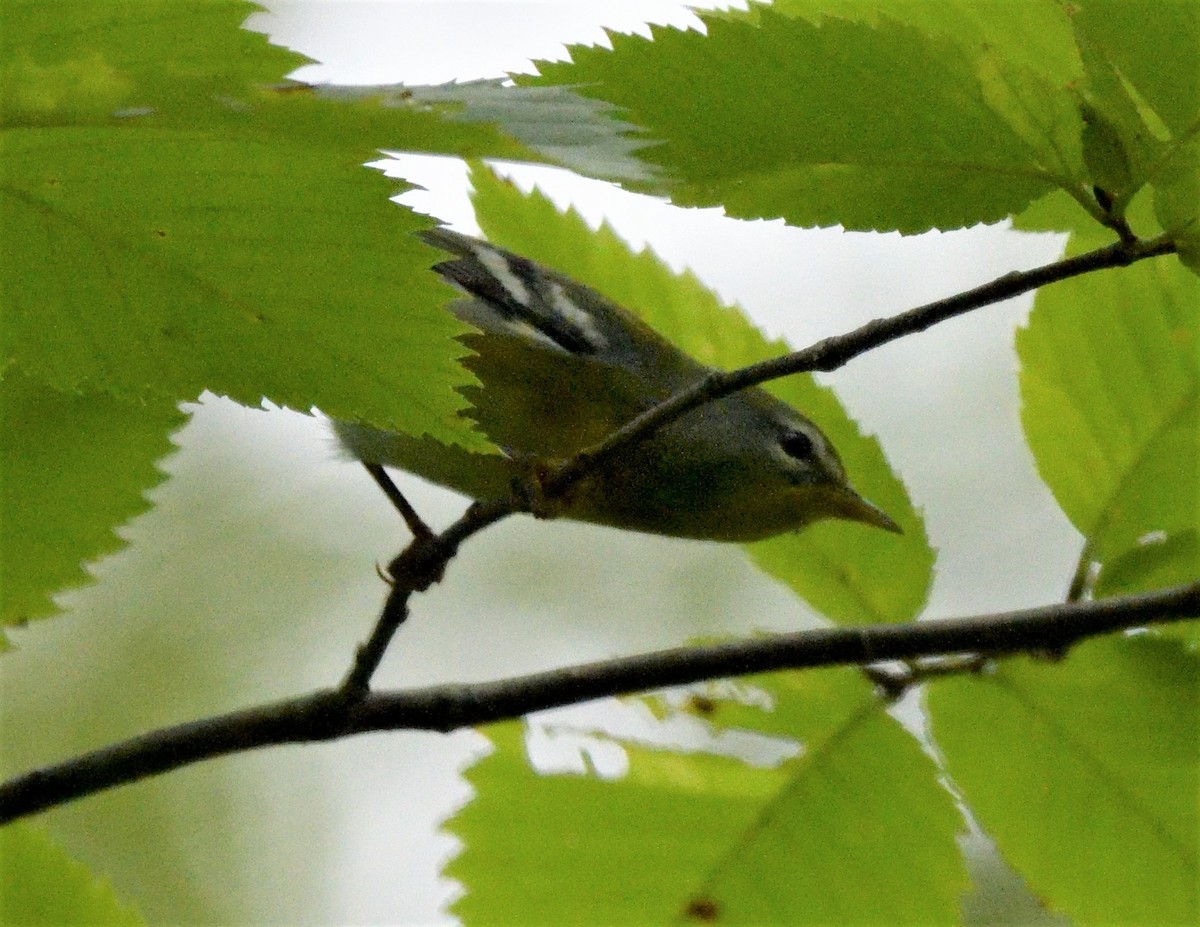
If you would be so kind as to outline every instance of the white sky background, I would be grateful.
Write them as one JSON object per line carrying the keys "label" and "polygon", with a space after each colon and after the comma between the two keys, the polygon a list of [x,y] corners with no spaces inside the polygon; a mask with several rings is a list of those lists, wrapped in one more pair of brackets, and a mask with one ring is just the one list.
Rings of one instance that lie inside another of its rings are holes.
{"label": "white sky background", "polygon": [[[300,414],[242,410],[222,400],[205,400],[180,438],[183,450],[166,464],[174,479],[153,495],[159,507],[129,530],[138,547],[101,565],[105,583],[70,596],[76,610],[121,612],[125,574],[162,576],[164,602],[193,587],[214,614],[203,627],[159,631],[231,654],[229,705],[187,708],[185,718],[309,690],[338,680],[383,599],[372,563],[388,561],[400,544],[400,522],[359,467],[336,460],[321,424]],[[521,520],[500,526],[469,544],[441,587],[420,598],[379,678],[384,686],[485,678],[678,643],[688,637],[756,628],[793,628],[806,619],[802,605],[749,567],[737,547],[643,537],[592,527]],[[869,354],[828,378],[865,429],[876,434],[924,513],[940,559],[929,615],[941,616],[1032,605],[1062,599],[1080,543],[1038,479],[1020,433],[1013,334],[1031,299],[982,310]],[[383,735],[226,761],[240,776],[224,801],[265,817],[263,830],[246,835],[256,872],[230,888],[260,920],[277,922],[431,924],[456,888],[436,875],[453,842],[433,835],[436,822],[467,795],[455,773],[481,742],[469,734],[452,737]],[[535,183],[562,205],[573,204],[593,223],[605,218],[636,246],[647,242],[676,268],[688,266],[727,300],[739,302],[761,326],[798,346],[1058,256],[1059,240],[994,227],[908,238],[789,228],[778,222],[738,222],[711,210],[682,210],[556,170],[522,167],[510,171],[522,186]],[[527,70],[530,57],[562,57],[563,42],[603,42],[602,25],[628,32],[647,18],[683,26],[697,22],[680,4],[664,2],[403,2],[262,0],[272,11],[251,21],[255,28],[323,63],[296,75],[308,81],[421,84]],[[408,157],[391,171],[427,188],[402,202],[471,230],[464,166],[450,159]],[[256,565],[240,599],[235,578],[248,553],[264,547],[264,524],[275,546],[301,552],[312,566],[301,574]],[[406,481],[416,504],[436,524],[445,524],[462,506],[450,493]],[[286,639],[262,632],[248,603],[294,610]],[[42,638],[79,633],[83,622],[47,622]],[[172,509],[197,493],[208,499],[204,513]],[[18,660],[48,660],[33,634]],[[212,859],[204,859],[196,879],[212,884]],[[193,565],[197,548],[216,558]],[[287,602],[266,604],[281,589]],[[329,813],[314,821],[314,802]]]}

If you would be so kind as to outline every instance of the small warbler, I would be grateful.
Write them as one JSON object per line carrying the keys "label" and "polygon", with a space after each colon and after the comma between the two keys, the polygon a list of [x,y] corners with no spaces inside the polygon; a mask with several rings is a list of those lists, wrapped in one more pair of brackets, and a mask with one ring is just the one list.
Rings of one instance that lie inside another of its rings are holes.
{"label": "small warbler", "polygon": [[[464,362],[482,384],[462,390],[474,407],[467,413],[504,454],[476,454],[435,441],[346,422],[333,422],[337,437],[348,452],[365,463],[395,466],[477,499],[497,498],[510,493],[515,479],[600,441],[616,428],[702,377],[708,370],[633,315],[595,291],[559,273],[486,242],[440,228],[418,233],[427,242],[454,256],[432,268],[466,295],[450,303],[450,311],[479,330],[460,339],[476,353]],[[724,541],[751,541],[794,530],[821,519],[846,519],[900,532],[893,519],[853,491],[837,452],[816,425],[762,389],[751,387],[690,411],[590,473],[555,502],[562,517],[655,534]]]}

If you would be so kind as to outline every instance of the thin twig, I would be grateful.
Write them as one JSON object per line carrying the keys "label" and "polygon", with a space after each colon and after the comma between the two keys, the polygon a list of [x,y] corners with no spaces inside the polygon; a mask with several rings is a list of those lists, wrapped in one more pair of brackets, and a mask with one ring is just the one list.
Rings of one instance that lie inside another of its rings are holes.
{"label": "thin twig", "polygon": [[432,537],[434,533],[416,511],[381,465],[363,462],[364,467],[401,515],[414,538],[423,540]]}
{"label": "thin twig", "polygon": [[863,668],[864,674],[890,702],[897,700],[913,687],[929,680],[947,676],[977,673],[990,663],[990,658],[974,653],[965,653],[948,656],[940,656],[919,660],[908,661],[897,667],[882,665],[870,665]]}
{"label": "thin twig", "polygon": [[827,338],[805,349],[728,372],[716,371],[625,424],[594,446],[584,450],[543,477],[540,488],[548,495],[559,493],[626,448],[647,439],[660,428],[700,405],[763,382],[800,372],[835,370],[859,355],[901,337],[923,331],[940,322],[1062,280],[1103,269],[1125,266],[1146,258],[1176,252],[1175,242],[1164,237],[1147,241],[1123,241],[1026,271],[1009,273],[979,287],[886,318],[873,320],[846,334]]}
{"label": "thin twig", "polygon": [[387,570],[391,588],[383,609],[369,639],[357,649],[353,664],[339,688],[346,705],[352,704],[366,694],[372,677],[379,666],[394,635],[408,615],[408,603],[413,593],[424,591],[442,579],[446,567],[466,539],[517,511],[515,500],[501,500],[493,503],[477,503],[471,506],[464,515],[443,532],[415,538],[389,565]]}
{"label": "thin twig", "polygon": [[438,686],[383,693],[370,693],[349,704],[341,690],[329,690],[162,729],[15,777],[0,786],[0,824],[80,798],[219,756],[274,745],[323,741],[369,732],[403,730],[446,731],[513,718],[535,711],[714,678],[782,670],[871,663],[961,653],[989,656],[1064,647],[1086,638],[1122,629],[1200,616],[1200,581],[1149,593],[964,618],[815,630],[704,647],[680,648],[479,684]]}

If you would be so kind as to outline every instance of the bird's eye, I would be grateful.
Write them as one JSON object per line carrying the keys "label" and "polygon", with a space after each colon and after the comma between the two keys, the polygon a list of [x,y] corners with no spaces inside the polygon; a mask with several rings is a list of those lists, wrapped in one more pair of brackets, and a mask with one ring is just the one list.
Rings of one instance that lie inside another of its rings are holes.
{"label": "bird's eye", "polygon": [[814,444],[812,438],[803,432],[797,430],[788,432],[780,440],[780,445],[786,454],[794,458],[802,460],[812,456],[814,449]]}

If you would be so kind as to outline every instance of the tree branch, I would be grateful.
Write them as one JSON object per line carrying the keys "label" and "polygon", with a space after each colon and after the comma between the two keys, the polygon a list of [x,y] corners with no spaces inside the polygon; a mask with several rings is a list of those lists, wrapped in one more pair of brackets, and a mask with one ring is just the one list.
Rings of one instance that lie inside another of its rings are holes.
{"label": "tree branch", "polygon": [[715,371],[691,387],[676,394],[625,424],[593,447],[585,449],[549,473],[542,481],[542,489],[546,494],[560,493],[599,465],[630,446],[647,439],[660,428],[689,411],[721,397],[764,382],[800,372],[835,370],[859,355],[904,336],[921,332],[940,322],[1062,280],[1103,269],[1126,266],[1147,258],[1176,252],[1177,245],[1165,236],[1151,240],[1119,241],[1104,247],[1026,271],[1009,273],[981,286],[889,317],[873,320],[846,334],[827,338],[805,349],[728,372]]}
{"label": "tree branch", "polygon": [[350,702],[339,688],[159,730],[21,775],[0,786],[0,824],[86,796],[219,756],[274,745],[323,741],[369,732],[402,730],[449,731],[605,697],[691,683],[711,678],[779,670],[852,665],[962,653],[993,656],[1028,650],[1060,649],[1085,638],[1127,628],[1200,616],[1200,581],[1150,593],[972,617],[903,624],[815,630],[710,646],[673,649],[479,684],[440,686],[366,694]]}

